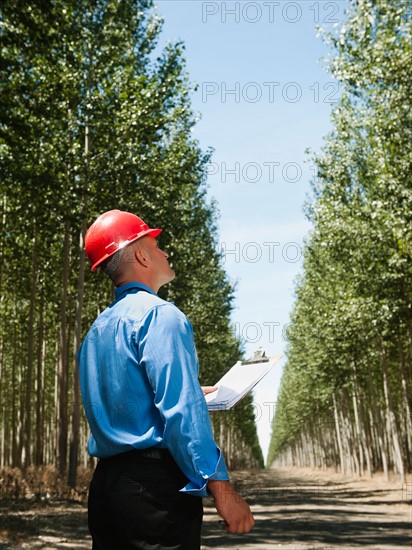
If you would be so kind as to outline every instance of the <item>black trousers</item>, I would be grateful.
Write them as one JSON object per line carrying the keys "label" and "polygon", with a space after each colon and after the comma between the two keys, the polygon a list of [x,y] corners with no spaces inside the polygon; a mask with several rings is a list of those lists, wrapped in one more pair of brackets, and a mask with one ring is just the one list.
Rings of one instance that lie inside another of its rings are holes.
{"label": "black trousers", "polygon": [[203,514],[202,498],[180,493],[179,489],[186,485],[187,479],[166,450],[162,457],[152,458],[136,450],[108,459],[100,459],[90,485],[88,508],[89,529],[93,540],[93,550],[200,550],[201,527]]}

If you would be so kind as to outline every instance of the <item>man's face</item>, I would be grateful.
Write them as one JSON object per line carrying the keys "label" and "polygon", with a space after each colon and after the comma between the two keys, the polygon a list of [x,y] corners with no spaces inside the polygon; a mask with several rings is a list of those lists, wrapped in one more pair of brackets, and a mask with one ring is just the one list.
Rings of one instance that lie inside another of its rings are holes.
{"label": "man's face", "polygon": [[175,271],[171,267],[167,259],[169,255],[158,247],[157,239],[148,236],[144,238],[144,245],[149,255],[154,277],[156,277],[159,287],[171,281],[175,278]]}

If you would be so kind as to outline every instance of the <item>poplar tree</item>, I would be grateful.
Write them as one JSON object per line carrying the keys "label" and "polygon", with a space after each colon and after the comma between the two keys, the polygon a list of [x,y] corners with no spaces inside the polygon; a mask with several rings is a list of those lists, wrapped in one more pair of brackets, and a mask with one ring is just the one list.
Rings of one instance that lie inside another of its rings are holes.
{"label": "poplar tree", "polygon": [[[83,238],[87,227],[101,213],[114,207],[135,212],[152,225],[164,228],[160,244],[170,251],[178,276],[172,286],[162,289],[162,296],[173,301],[189,316],[194,324],[203,380],[211,382],[237,360],[242,352],[229,324],[234,294],[216,251],[216,212],[206,195],[206,164],[211,153],[202,151],[190,134],[195,121],[190,102],[191,85],[185,68],[183,43],[172,43],[154,55],[162,23],[150,0],[57,0],[26,2],[5,0],[1,14],[2,69],[0,123],[1,193],[0,286],[1,290],[0,359],[0,408],[1,426],[0,455],[1,465],[22,466],[55,463],[62,477],[68,472],[71,485],[75,486],[77,463],[88,464],[85,447],[88,431],[81,409],[75,356],[81,340],[94,318],[112,299],[111,283],[101,273],[91,273],[83,251]],[[245,446],[245,455],[250,464],[262,463],[250,402],[230,423],[234,441]]]}
{"label": "poplar tree", "polygon": [[[412,134],[409,83],[411,79],[411,30],[406,1],[351,1],[345,22],[337,36],[328,36],[336,52],[329,68],[342,85],[342,97],[332,116],[334,130],[326,139],[322,152],[315,156],[319,179],[314,184],[313,198],[307,206],[308,217],[314,225],[306,244],[303,274],[297,288],[297,298],[290,331],[289,355],[280,393],[279,408],[274,421],[270,460],[293,462],[300,465],[339,466],[341,470],[359,473],[395,470],[402,480],[412,461],[412,428],[411,421],[412,369],[411,322],[412,284],[411,182]],[[289,410],[293,421],[288,429],[283,408]],[[293,398],[293,384],[299,386],[298,395]]]}

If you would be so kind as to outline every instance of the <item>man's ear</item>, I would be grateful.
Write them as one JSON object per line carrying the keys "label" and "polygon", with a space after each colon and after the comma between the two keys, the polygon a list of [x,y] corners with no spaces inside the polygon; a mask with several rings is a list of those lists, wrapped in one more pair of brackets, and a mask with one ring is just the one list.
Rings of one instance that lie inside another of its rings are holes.
{"label": "man's ear", "polygon": [[144,267],[149,267],[150,261],[149,255],[148,254],[144,247],[140,247],[136,246],[134,250],[134,255],[136,259],[139,263],[141,265]]}

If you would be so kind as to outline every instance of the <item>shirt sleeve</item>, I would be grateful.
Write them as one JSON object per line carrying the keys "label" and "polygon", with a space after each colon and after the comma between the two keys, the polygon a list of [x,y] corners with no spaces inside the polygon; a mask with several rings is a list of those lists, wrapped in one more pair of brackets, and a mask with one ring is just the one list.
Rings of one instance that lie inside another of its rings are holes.
{"label": "shirt sleeve", "polygon": [[153,308],[148,314],[139,329],[138,340],[138,353],[141,365],[145,370],[154,394],[154,404],[161,416],[164,427],[163,442],[189,481],[181,491],[198,496],[208,496],[207,480],[227,480],[229,477],[223,455],[214,440],[209,414],[204,396],[198,380],[198,363],[191,323],[183,313],[171,303]]}

